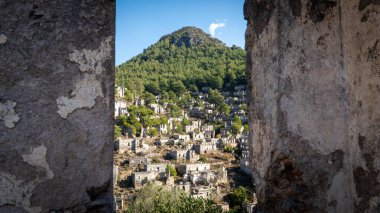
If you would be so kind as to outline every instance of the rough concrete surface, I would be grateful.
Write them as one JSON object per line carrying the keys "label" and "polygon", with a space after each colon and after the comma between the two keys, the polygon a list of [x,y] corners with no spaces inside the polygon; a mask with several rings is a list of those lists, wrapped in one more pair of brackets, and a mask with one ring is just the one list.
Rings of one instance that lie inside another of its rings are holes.
{"label": "rough concrete surface", "polygon": [[41,0],[28,1],[0,0],[0,131],[0,212],[111,212],[113,199],[112,194],[112,163],[114,68],[114,30],[115,2],[111,0],[90,1],[86,0],[45,1]]}
{"label": "rough concrete surface", "polygon": [[249,78],[249,111],[251,134],[251,162],[259,203],[257,212],[380,212],[380,2],[375,0],[349,0],[345,1],[329,0],[245,0],[244,12],[248,25],[246,32],[247,66],[247,74]]}

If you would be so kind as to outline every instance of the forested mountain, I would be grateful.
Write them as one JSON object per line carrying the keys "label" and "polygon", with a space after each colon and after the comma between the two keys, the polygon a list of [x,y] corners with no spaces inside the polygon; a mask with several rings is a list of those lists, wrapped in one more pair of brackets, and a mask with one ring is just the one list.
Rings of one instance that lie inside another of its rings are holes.
{"label": "forested mountain", "polygon": [[156,95],[160,94],[165,97],[170,97],[174,96],[179,97],[187,91],[199,91],[203,87],[207,86],[220,91],[233,89],[235,85],[245,84],[245,52],[242,48],[235,46],[229,47],[220,41],[214,38],[195,27],[184,27],[184,28],[164,36],[156,43],[145,49],[143,53],[120,65],[116,69],[116,84],[127,88],[127,98],[133,95],[141,95],[149,93]]}

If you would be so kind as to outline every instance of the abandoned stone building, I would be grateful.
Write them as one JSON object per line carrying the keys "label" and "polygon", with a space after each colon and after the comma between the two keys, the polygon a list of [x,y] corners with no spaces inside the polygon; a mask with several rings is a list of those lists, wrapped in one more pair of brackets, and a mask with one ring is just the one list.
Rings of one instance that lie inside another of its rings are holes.
{"label": "abandoned stone building", "polygon": [[206,199],[213,195],[217,194],[217,187],[211,186],[199,186],[191,189],[192,196],[196,198],[202,198]]}
{"label": "abandoned stone building", "polygon": [[186,142],[190,141],[190,135],[186,134],[174,134],[172,137],[173,139],[180,140],[184,142]]}
{"label": "abandoned stone building", "polygon": [[157,177],[157,173],[153,172],[143,171],[139,172],[133,172],[132,175],[132,179],[133,185],[135,189],[139,189],[146,184],[147,184],[150,182],[151,182],[155,181]]}
{"label": "abandoned stone building", "polygon": [[115,102],[115,108],[114,115],[115,117],[123,114],[128,114],[127,108],[127,104],[125,100],[120,99],[116,99]]}
{"label": "abandoned stone building", "polygon": [[171,159],[175,160],[178,162],[185,162],[183,161],[195,162],[199,160],[200,156],[197,154],[196,154],[195,150],[189,149],[178,149],[176,150],[172,150],[168,153]]}
{"label": "abandoned stone building", "polygon": [[143,167],[148,164],[149,164],[151,160],[149,158],[145,157],[135,157],[133,158],[129,158],[128,162],[129,167],[133,168],[134,167],[138,167],[140,165],[144,166]]}
{"label": "abandoned stone building", "polygon": [[198,141],[202,141],[205,137],[204,133],[202,132],[197,132],[199,133],[193,132],[192,132],[191,136],[193,140]]}
{"label": "abandoned stone building", "polygon": [[145,171],[151,172],[164,173],[166,172],[166,165],[168,164],[164,163],[154,163],[150,164],[146,164],[144,165]]}
{"label": "abandoned stone building", "polygon": [[[258,212],[380,212],[380,141],[380,73],[380,4],[374,0],[348,0],[344,1],[326,0],[246,0],[244,6],[244,17],[247,21],[246,39],[247,62],[246,60],[248,113],[250,127],[249,150],[249,162],[255,184],[258,203],[255,207]],[[0,65],[0,212],[112,212],[114,200],[112,192],[114,105],[114,69],[115,1],[110,0],[90,1],[25,1],[3,0],[0,4]],[[187,170],[207,167],[206,163],[202,165],[184,166],[177,168],[185,174]],[[199,188],[197,193],[201,196],[214,189]],[[152,177],[134,174],[136,179],[145,180]],[[144,99],[138,99],[136,105],[144,105]]]}
{"label": "abandoned stone building", "polygon": [[137,142],[135,138],[120,138],[115,141],[114,146],[115,151],[119,151],[117,152],[122,153],[135,150],[136,145],[136,141]]}
{"label": "abandoned stone building", "polygon": [[244,172],[248,174],[251,174],[250,157],[249,151],[248,136],[244,136],[239,139],[239,144],[241,152],[240,165],[240,169]]}
{"label": "abandoned stone building", "polygon": [[217,150],[217,146],[216,144],[206,143],[198,143],[193,145],[193,149],[194,149],[196,154],[202,154],[209,153],[213,152]]}
{"label": "abandoned stone building", "polygon": [[208,170],[198,171],[188,171],[188,173],[184,175],[184,179],[189,181],[193,184],[199,184],[208,185],[209,183],[222,182],[226,182],[227,180],[227,173],[224,168],[220,168],[222,169],[219,171]]}
{"label": "abandoned stone building", "polygon": [[182,175],[184,175],[189,172],[194,171],[201,171],[210,170],[210,164],[208,163],[188,163],[184,164],[180,164],[176,165],[176,169],[177,169],[179,174]]}

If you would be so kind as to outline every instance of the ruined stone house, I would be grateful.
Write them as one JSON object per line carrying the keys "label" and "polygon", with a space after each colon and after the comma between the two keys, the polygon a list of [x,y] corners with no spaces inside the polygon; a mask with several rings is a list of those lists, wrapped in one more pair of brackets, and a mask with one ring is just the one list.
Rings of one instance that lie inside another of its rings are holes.
{"label": "ruined stone house", "polygon": [[115,108],[114,117],[119,116],[123,114],[128,114],[127,103],[125,100],[121,99],[117,99],[116,101],[115,99]]}
{"label": "ruined stone house", "polygon": [[200,141],[204,140],[205,136],[203,132],[197,132],[199,133],[193,132],[192,131],[191,137],[192,135],[192,140],[196,141]]}
{"label": "ruined stone house", "polygon": [[248,136],[242,136],[239,140],[239,147],[241,151],[241,156],[239,160],[240,165],[240,169],[244,172],[248,174],[251,174],[250,158],[249,145],[248,140]]}
{"label": "ruined stone house", "polygon": [[135,189],[139,189],[143,187],[145,185],[151,182],[155,182],[155,181],[157,178],[157,173],[155,172],[151,172],[144,171],[140,172],[133,172],[132,175],[132,179],[133,185]]}
{"label": "ruined stone house", "polygon": [[136,143],[137,140],[134,138],[118,138],[114,143],[115,151],[119,151],[117,152],[122,153],[129,151],[131,151],[135,150],[137,144]]}
{"label": "ruined stone house", "polygon": [[150,163],[151,160],[149,158],[145,157],[133,157],[135,158],[130,158],[128,159],[129,167],[133,168],[135,167],[139,167],[137,166],[142,165],[144,166]]}
{"label": "ruined stone house", "polygon": [[192,187],[191,189],[191,193],[194,198],[200,198],[207,199],[216,194],[217,194],[217,187],[211,186],[199,186],[197,187]]}
{"label": "ruined stone house", "polygon": [[189,172],[194,171],[199,171],[210,170],[210,164],[208,163],[186,163],[182,164],[177,164],[176,167],[177,170],[180,175],[184,175]]}
{"label": "ruined stone house", "polygon": [[171,137],[177,140],[183,140],[185,142],[190,141],[190,135],[186,134],[175,134]]}
{"label": "ruined stone house", "polygon": [[196,144],[193,144],[193,148],[195,151],[195,153],[199,154],[203,154],[213,152],[217,150],[217,146],[216,144],[204,143],[200,143]]}
{"label": "ruined stone house", "polygon": [[164,173],[166,172],[166,168],[167,164],[165,163],[151,163],[153,164],[148,164],[144,165],[144,167],[145,171],[150,172]]}
{"label": "ruined stone house", "polygon": [[189,161],[190,162],[195,162],[199,160],[200,156],[197,154],[196,154],[194,150],[190,149],[184,149],[180,150],[172,150],[168,153],[171,158],[171,159],[175,160],[179,162]]}

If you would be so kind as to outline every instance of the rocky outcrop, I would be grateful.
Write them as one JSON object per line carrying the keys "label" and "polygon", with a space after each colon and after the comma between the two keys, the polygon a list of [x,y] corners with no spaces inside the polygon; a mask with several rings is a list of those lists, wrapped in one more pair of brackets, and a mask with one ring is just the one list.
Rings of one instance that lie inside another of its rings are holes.
{"label": "rocky outcrop", "polygon": [[112,162],[114,75],[114,24],[115,2],[111,0],[87,1],[70,0],[66,1],[53,0],[49,1],[36,0],[32,1],[1,0],[0,5],[0,122],[0,212],[111,212],[113,199],[112,194]]}
{"label": "rocky outcrop", "polygon": [[257,210],[261,212],[380,212],[380,34],[380,6],[378,1],[356,0],[341,1],[327,0],[246,0],[244,7],[244,12],[248,25],[246,33],[247,71],[249,78],[249,109],[251,137],[251,163],[256,186],[259,204]]}

